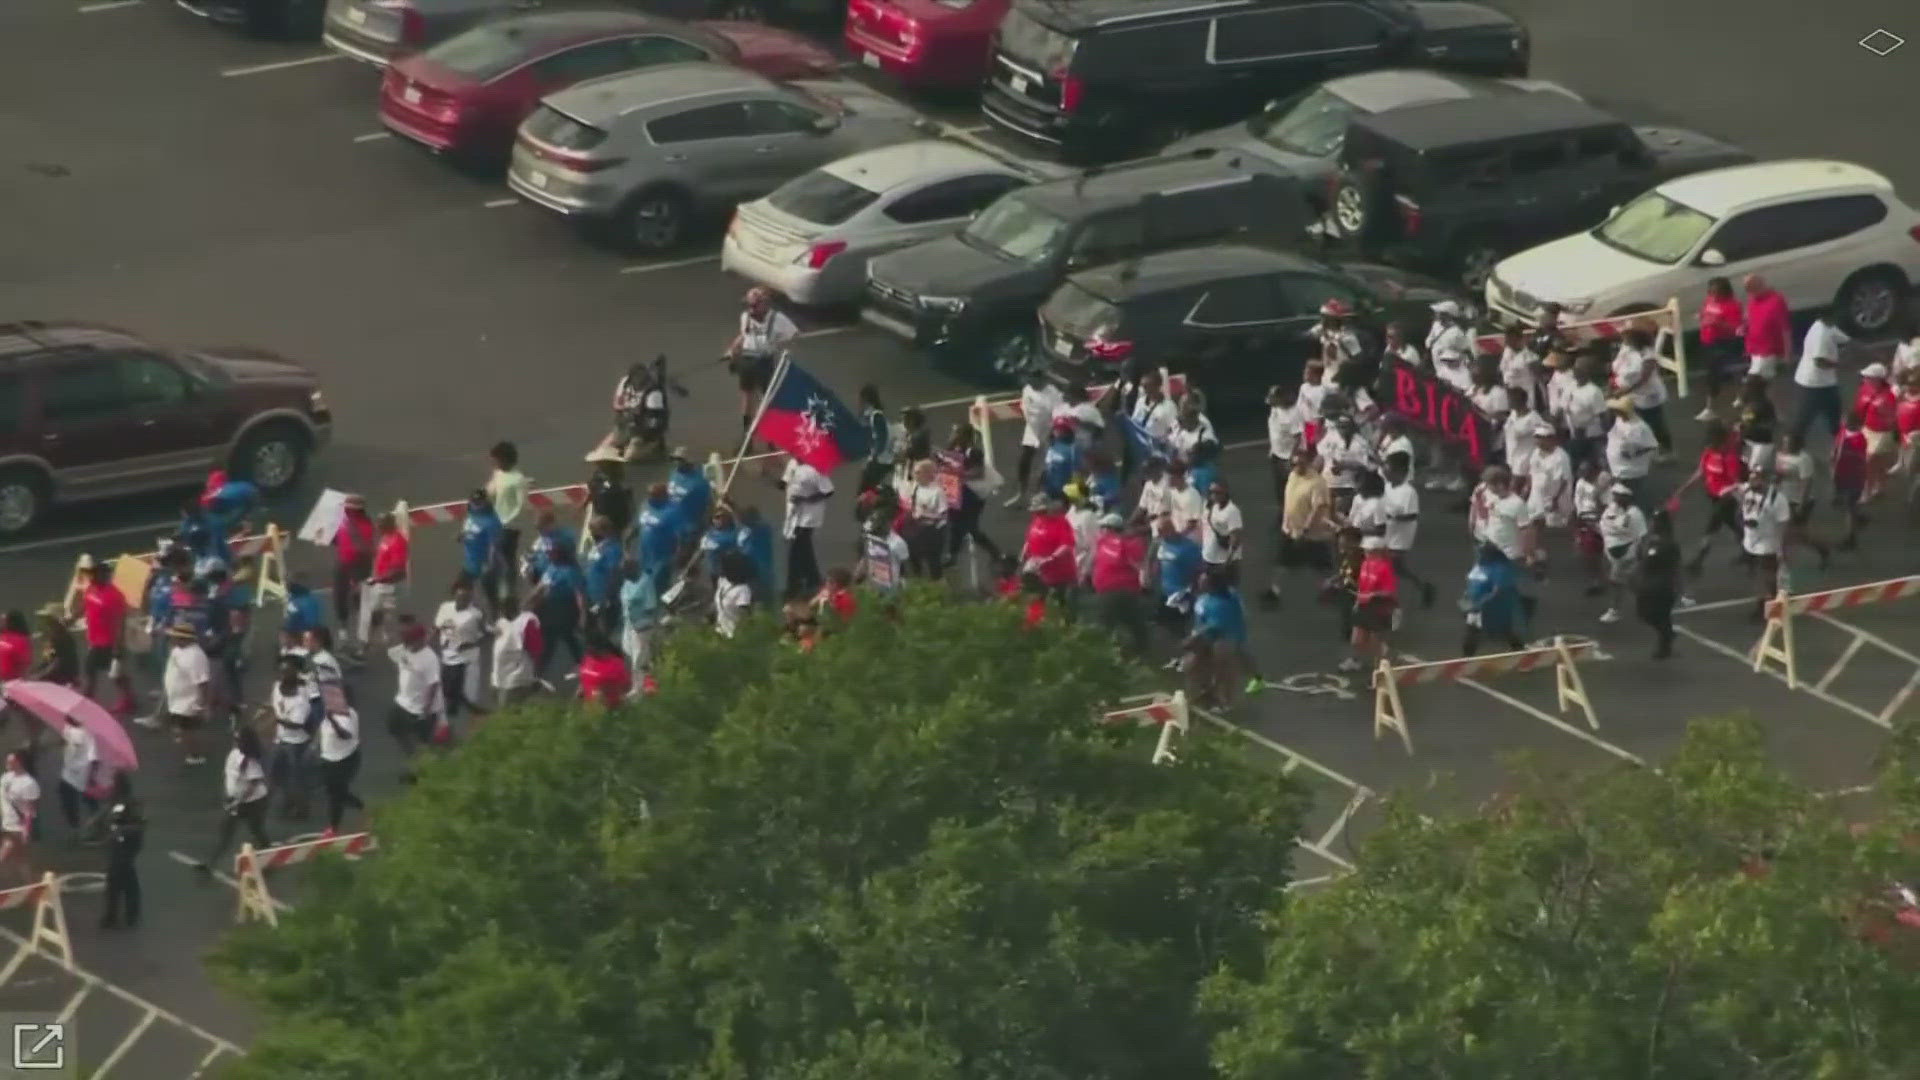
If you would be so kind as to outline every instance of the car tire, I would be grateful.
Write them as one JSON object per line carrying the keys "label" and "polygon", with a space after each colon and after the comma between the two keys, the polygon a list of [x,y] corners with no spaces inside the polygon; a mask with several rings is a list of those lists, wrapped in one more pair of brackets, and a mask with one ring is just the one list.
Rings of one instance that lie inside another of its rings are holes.
{"label": "car tire", "polygon": [[1849,277],[1836,294],[1834,308],[1838,321],[1847,332],[1855,336],[1872,337],[1887,335],[1897,329],[1912,298],[1910,285],[1901,273],[1888,268],[1871,268],[1858,271]]}
{"label": "car tire", "polygon": [[0,537],[14,537],[30,531],[44,518],[51,501],[51,486],[44,474],[28,468],[12,468],[0,471]]}
{"label": "car tire", "polygon": [[681,190],[665,186],[657,186],[640,191],[629,198],[609,224],[610,239],[622,250],[634,255],[656,255],[674,251],[687,235],[693,208],[692,200]]}
{"label": "car tire", "polygon": [[1505,247],[1490,237],[1469,237],[1460,243],[1456,260],[1457,278],[1476,298],[1483,295],[1487,279],[1503,256]]}
{"label": "car tire", "polygon": [[1365,243],[1377,239],[1376,235],[1380,230],[1382,197],[1376,186],[1356,177],[1346,177],[1336,188],[1325,219],[1332,237]]}
{"label": "car tire", "polygon": [[1007,386],[1017,384],[1029,368],[1036,362],[1035,353],[1036,344],[1032,327],[1008,326],[989,334],[983,344],[981,355],[986,358],[981,370],[981,377],[992,386]]}
{"label": "car tire", "polygon": [[229,474],[255,484],[263,494],[271,495],[286,491],[295,485],[304,473],[311,451],[311,439],[305,430],[290,422],[277,421],[268,423],[247,434],[236,449],[229,464]]}

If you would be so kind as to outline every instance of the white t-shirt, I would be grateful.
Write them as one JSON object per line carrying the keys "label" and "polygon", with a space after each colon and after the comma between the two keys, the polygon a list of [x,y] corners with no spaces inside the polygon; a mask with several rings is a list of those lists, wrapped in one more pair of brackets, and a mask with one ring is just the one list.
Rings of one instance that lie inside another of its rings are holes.
{"label": "white t-shirt", "polygon": [[1297,403],[1306,422],[1319,422],[1324,416],[1324,401],[1329,391],[1328,385],[1324,381],[1319,383],[1304,383],[1298,388]]}
{"label": "white t-shirt", "polygon": [[1611,487],[1611,476],[1604,472],[1590,480],[1584,477],[1577,478],[1574,485],[1574,509],[1576,517],[1580,520],[1596,526],[1609,501],[1608,494]]}
{"label": "white t-shirt", "polygon": [[1389,551],[1406,552],[1412,549],[1417,534],[1420,505],[1418,493],[1411,481],[1387,485],[1379,504],[1385,517],[1385,537]]}
{"label": "white t-shirt", "polygon": [[907,505],[910,517],[919,523],[936,526],[943,525],[948,521],[950,506],[946,490],[937,483],[927,484],[915,483],[908,491]]}
{"label": "white t-shirt", "polygon": [[87,790],[94,765],[98,759],[95,737],[83,726],[77,723],[68,725],[59,732],[64,744],[62,759],[61,780],[70,787],[83,792]]}
{"label": "white t-shirt", "polygon": [[1473,381],[1471,368],[1464,357],[1455,359],[1436,353],[1434,357],[1434,373],[1438,379],[1460,393],[1471,395],[1475,389]]}
{"label": "white t-shirt", "polygon": [[1090,573],[1094,548],[1098,538],[1101,513],[1090,507],[1075,506],[1069,509],[1066,516],[1074,535],[1076,572],[1080,580],[1085,580]]}
{"label": "white t-shirt", "polygon": [[25,833],[41,794],[40,787],[32,775],[24,772],[0,774],[0,831],[11,833]]}
{"label": "white t-shirt", "polygon": [[1303,438],[1306,417],[1298,402],[1289,406],[1271,406],[1267,423],[1270,456],[1289,462],[1297,451]]}
{"label": "white t-shirt", "polygon": [[1510,399],[1504,386],[1496,384],[1477,386],[1469,396],[1476,409],[1483,414],[1496,422],[1502,422],[1511,411]]}
{"label": "white t-shirt", "polygon": [[265,797],[268,793],[265,773],[259,761],[245,756],[237,747],[230,750],[225,760],[223,771],[225,797],[229,802],[242,803],[252,802]]}
{"label": "white t-shirt", "polygon": [[1794,454],[1775,452],[1772,463],[1777,479],[1777,488],[1785,500],[1792,506],[1802,506],[1809,499],[1814,472],[1811,457],[1804,451]]}
{"label": "white t-shirt", "polygon": [[1617,479],[1638,479],[1647,476],[1658,447],[1657,441],[1650,427],[1638,417],[1618,417],[1608,432],[1606,442],[1606,458],[1608,470]]}
{"label": "white t-shirt", "polygon": [[1169,508],[1168,494],[1171,488],[1165,478],[1157,480],[1144,480],[1136,503],[1137,510],[1150,521],[1167,512]]}
{"label": "white t-shirt", "polygon": [[1521,541],[1522,529],[1529,517],[1525,500],[1510,492],[1502,496],[1493,496],[1490,491],[1483,526],[1483,541],[1496,547],[1510,559],[1519,560],[1523,554]]}
{"label": "white t-shirt", "polygon": [[1039,388],[1029,385],[1023,387],[1021,394],[1021,408],[1024,425],[1022,433],[1022,446],[1041,448],[1049,441],[1053,416],[1064,405],[1060,391],[1050,383]]}
{"label": "white t-shirt", "polygon": [[798,336],[798,328],[784,313],[770,308],[763,318],[755,319],[750,312],[742,311],[739,320],[740,348],[743,353],[770,357],[776,355]]}
{"label": "white t-shirt", "polygon": [[1657,360],[1649,353],[1623,344],[1614,357],[1611,368],[1614,384],[1624,391],[1645,373],[1646,381],[1628,393],[1628,397],[1637,410],[1662,406],[1668,399],[1668,393]]}
{"label": "white t-shirt", "polygon": [[1347,515],[1347,526],[1358,530],[1364,535],[1379,535],[1384,533],[1387,521],[1382,498],[1359,496],[1353,500]]}
{"label": "white t-shirt", "polygon": [[1741,484],[1739,490],[1743,548],[1750,555],[1776,555],[1780,553],[1786,526],[1790,519],[1792,508],[1789,501],[1773,488],[1758,488],[1750,484]]}
{"label": "white t-shirt", "polygon": [[1518,387],[1533,395],[1537,388],[1536,367],[1539,359],[1528,349],[1524,347],[1519,349],[1505,348],[1499,364],[1500,382],[1506,386]]}
{"label": "white t-shirt", "polygon": [[305,745],[311,740],[306,724],[311,714],[312,702],[318,695],[316,686],[304,680],[298,683],[292,693],[284,692],[277,678],[270,692],[271,711],[275,717],[275,742],[291,745]]}
{"label": "white t-shirt", "polygon": [[1457,325],[1436,323],[1430,332],[1428,349],[1437,370],[1457,366],[1464,372],[1472,355],[1472,344],[1465,330]]}
{"label": "white t-shirt", "polygon": [[1596,383],[1576,383],[1567,391],[1563,406],[1563,418],[1571,434],[1579,436],[1599,436],[1602,431],[1602,421],[1607,409],[1605,394]]}
{"label": "white t-shirt", "polygon": [[435,615],[434,627],[439,636],[441,662],[450,666],[468,665],[478,662],[485,633],[484,615],[476,605],[470,604],[463,608],[457,608],[451,599],[441,603]]}
{"label": "white t-shirt", "polygon": [[1334,489],[1352,489],[1357,485],[1358,475],[1368,462],[1365,447],[1358,434],[1351,438],[1344,435],[1336,427],[1324,433],[1317,448],[1329,486]]}
{"label": "white t-shirt", "polygon": [[1577,384],[1571,370],[1561,367],[1550,375],[1547,382],[1546,405],[1549,413],[1554,417],[1564,419],[1569,395]]}
{"label": "white t-shirt", "polygon": [[1188,461],[1192,460],[1195,448],[1205,441],[1209,441],[1210,427],[1203,421],[1189,428],[1177,424],[1165,437],[1168,445],[1175,454]]}
{"label": "white t-shirt", "polygon": [[1379,445],[1377,459],[1383,466],[1396,453],[1406,455],[1411,481],[1412,468],[1417,456],[1413,441],[1406,434],[1396,434],[1386,438]]}
{"label": "white t-shirt", "polygon": [[327,761],[340,761],[350,756],[358,750],[360,742],[359,729],[359,719],[356,712],[351,709],[335,713],[323,719],[320,726],[320,757]]}
{"label": "white t-shirt", "polygon": [[1163,394],[1157,401],[1149,401],[1143,394],[1136,400],[1130,414],[1131,419],[1141,426],[1148,434],[1157,439],[1166,439],[1178,424],[1178,409],[1172,400]]}
{"label": "white t-shirt", "polygon": [[491,680],[495,690],[512,690],[532,685],[535,680],[534,661],[526,646],[526,629],[538,621],[532,612],[522,612],[511,620],[503,618],[496,620],[492,657]]}
{"label": "white t-shirt", "polygon": [[1633,503],[1613,499],[1600,516],[1598,526],[1603,546],[1610,552],[1624,545],[1630,547],[1638,544],[1647,534],[1648,527],[1644,513]]}
{"label": "white t-shirt", "polygon": [[1221,564],[1238,559],[1241,553],[1238,546],[1239,535],[1244,525],[1242,514],[1237,505],[1230,500],[1224,506],[1209,502],[1206,507],[1202,545],[1202,558],[1206,563]]}
{"label": "white t-shirt", "polygon": [[790,540],[799,528],[817,529],[825,523],[827,499],[815,499],[811,496],[832,495],[835,489],[832,481],[812,466],[796,459],[790,459],[785,468],[783,479],[787,501],[784,534]]}
{"label": "white t-shirt", "polygon": [[753,602],[752,586],[748,583],[738,583],[722,578],[715,591],[714,604],[716,629],[722,636],[730,638],[735,635],[743,618],[750,609]]}
{"label": "white t-shirt", "polygon": [[1549,450],[1537,450],[1530,456],[1528,464],[1529,489],[1528,502],[1529,512],[1533,519],[1549,527],[1560,528],[1569,524],[1574,507],[1573,475],[1569,457],[1564,449],[1556,446]]}
{"label": "white t-shirt", "polygon": [[394,701],[399,707],[416,716],[424,716],[437,711],[441,702],[440,687],[441,674],[439,661],[431,649],[408,650],[404,645],[393,645],[387,653],[396,665],[397,680]]}
{"label": "white t-shirt", "polygon": [[1841,347],[1849,343],[1851,338],[1828,321],[1820,320],[1810,326],[1803,340],[1801,355],[1794,373],[1794,380],[1797,385],[1809,388],[1831,387],[1837,385],[1837,367],[1822,367],[1815,363],[1816,358],[1832,361],[1838,361]]}
{"label": "white t-shirt", "polygon": [[1205,512],[1206,499],[1202,494],[1188,484],[1178,488],[1169,486],[1166,493],[1167,503],[1166,511],[1172,518],[1177,531],[1197,536],[1200,522]]}
{"label": "white t-shirt", "polygon": [[1529,461],[1535,449],[1537,429],[1542,422],[1536,413],[1530,412],[1515,412],[1508,414],[1501,426],[1502,441],[1507,466],[1517,477],[1526,475]]}
{"label": "white t-shirt", "polygon": [[1920,368],[1920,343],[1920,338],[1914,338],[1900,343],[1896,348],[1891,360],[1890,369],[1891,383],[1896,386],[1903,385],[1909,372]]}
{"label": "white t-shirt", "polygon": [[176,715],[193,717],[202,715],[205,707],[204,692],[211,676],[208,659],[204,651],[197,642],[179,642],[169,650],[163,683],[168,712]]}

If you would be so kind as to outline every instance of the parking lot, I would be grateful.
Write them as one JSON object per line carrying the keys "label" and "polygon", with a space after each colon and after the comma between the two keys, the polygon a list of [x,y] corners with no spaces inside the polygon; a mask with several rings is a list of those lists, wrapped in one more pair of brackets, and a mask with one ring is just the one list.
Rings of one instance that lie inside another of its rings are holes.
{"label": "parking lot", "polygon": [[[374,115],[375,74],[318,46],[244,41],[153,0],[24,0],[0,9],[0,37],[13,45],[0,79],[0,204],[8,209],[0,272],[8,317],[81,317],[129,327],[163,342],[265,345],[311,366],[323,379],[337,418],[336,443],[318,464],[313,484],[363,492],[374,505],[458,499],[483,477],[485,446],[512,437],[537,483],[570,483],[607,417],[609,391],[627,363],[665,353],[692,396],[676,405],[674,442],[726,451],[739,430],[732,384],[711,360],[730,336],[742,285],[718,271],[716,235],[671,258],[636,262],[585,244],[563,224],[383,133]],[[1684,614],[1680,658],[1652,665],[1641,627],[1596,624],[1597,606],[1560,581],[1548,585],[1538,632],[1591,635],[1612,658],[1583,665],[1600,728],[1556,711],[1549,673],[1407,690],[1414,754],[1372,736],[1366,679],[1337,673],[1332,613],[1315,608],[1305,582],[1291,582],[1282,616],[1253,612],[1258,655],[1274,687],[1233,716],[1321,795],[1303,841],[1302,880],[1334,874],[1377,815],[1370,793],[1403,790],[1433,807],[1480,799],[1501,785],[1501,754],[1520,749],[1567,767],[1659,760],[1689,717],[1739,707],[1764,718],[1784,761],[1822,790],[1858,785],[1888,722],[1913,710],[1920,644],[1908,600],[1798,621],[1802,690],[1743,661],[1759,632],[1736,603]],[[1904,119],[1920,43],[1877,58],[1854,43],[1878,26],[1920,42],[1920,14],[1897,0],[1842,0],[1809,29],[1802,4],[1756,0],[1738,14],[1642,1],[1606,6],[1507,0],[1534,31],[1536,70],[1628,115],[1689,124],[1770,156],[1828,154],[1869,164],[1920,196],[1920,158]],[[208,985],[197,960],[232,917],[232,892],[175,864],[210,843],[220,797],[212,774],[185,775],[170,749],[149,737],[141,746],[156,759],[141,778],[153,823],[146,858],[148,921],[137,935],[94,932],[97,898],[78,892],[68,901],[81,967],[151,1007],[100,989],[88,999],[120,1011],[81,1024],[98,1063],[143,1021],[153,1028],[116,1063],[116,1076],[191,1076],[217,1040],[246,1041],[247,1017]],[[68,513],[52,530],[8,547],[0,604],[24,609],[53,598],[80,552],[144,551],[172,519],[165,498]],[[844,392],[872,380],[892,405],[963,398],[977,390],[932,371],[915,352],[867,327],[808,317],[805,362]],[[1796,592],[1896,577],[1913,568],[1904,526],[1889,515],[1869,532],[1864,554],[1796,574]],[[1451,598],[1467,558],[1462,518],[1434,509],[1423,523],[1419,560]],[[1399,649],[1432,660],[1454,655],[1459,622],[1446,600],[1430,614],[1413,612]],[[8,1007],[62,1011],[85,980],[39,969],[0,991]],[[1253,522],[1271,513],[1261,453],[1235,450],[1225,471]],[[414,607],[423,607],[451,572],[452,537],[421,533]],[[393,749],[375,734],[361,788],[371,797],[395,790]],[[1735,600],[1741,585],[1719,557],[1697,594],[1705,606]],[[961,108],[932,110],[955,137],[993,141]],[[850,515],[836,512],[821,550],[830,563],[846,550]],[[159,1032],[177,1029],[182,1049],[152,1050]],[[84,869],[87,852],[60,852],[67,869]],[[770,492],[749,474],[743,482],[771,509]],[[275,891],[298,904],[297,872]],[[990,527],[1010,540],[1017,524],[1000,517]],[[282,510],[297,525],[305,503]]]}

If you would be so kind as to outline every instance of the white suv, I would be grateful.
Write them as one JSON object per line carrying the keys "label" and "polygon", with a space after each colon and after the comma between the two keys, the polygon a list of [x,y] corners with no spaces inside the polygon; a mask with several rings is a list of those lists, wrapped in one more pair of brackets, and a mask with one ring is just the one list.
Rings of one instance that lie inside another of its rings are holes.
{"label": "white suv", "polygon": [[1837,319],[1855,333],[1876,336],[1896,329],[1915,281],[1920,281],[1920,214],[1901,201],[1886,178],[1861,166],[1824,160],[1787,160],[1724,168],[1668,181],[1615,210],[1606,221],[1591,230],[1536,247],[1499,262],[1486,285],[1489,310],[1531,322],[1546,302],[1558,302],[1571,319],[1595,319],[1661,306],[1677,296],[1683,318],[1694,324],[1709,281],[1720,276],[1737,284],[1744,275],[1759,274],[1784,295],[1795,312],[1831,306]]}

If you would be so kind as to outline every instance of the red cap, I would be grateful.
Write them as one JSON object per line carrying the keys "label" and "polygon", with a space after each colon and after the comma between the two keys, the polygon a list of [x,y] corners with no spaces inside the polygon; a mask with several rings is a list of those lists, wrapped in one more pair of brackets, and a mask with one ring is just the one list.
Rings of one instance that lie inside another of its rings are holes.
{"label": "red cap", "polygon": [[1323,303],[1320,308],[1320,315],[1326,317],[1345,317],[1351,313],[1350,307],[1337,298],[1330,298]]}

